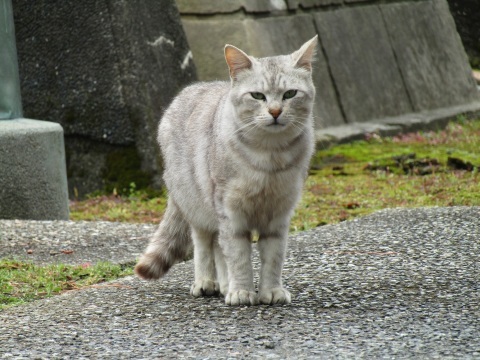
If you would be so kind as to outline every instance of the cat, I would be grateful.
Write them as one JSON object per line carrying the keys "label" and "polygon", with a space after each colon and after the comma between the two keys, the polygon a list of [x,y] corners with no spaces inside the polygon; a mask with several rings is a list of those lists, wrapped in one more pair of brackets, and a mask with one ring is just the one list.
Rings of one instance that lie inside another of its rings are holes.
{"label": "cat", "polygon": [[[185,88],[173,101],[165,113],[159,125],[158,138],[164,160],[164,179],[169,195],[166,211],[157,231],[135,268],[136,275],[145,279],[157,279],[163,276],[173,264],[185,258],[193,241],[195,278],[190,292],[195,297],[223,294],[227,305],[286,304],[291,303],[291,295],[282,285],[282,270],[285,257],[290,218],[299,199],[314,149],[314,137],[312,108],[316,92],[312,80],[312,62],[316,53],[317,40],[316,36],[290,55],[256,58],[231,45],[226,45],[224,51],[231,82],[200,82]],[[258,295],[255,291],[251,258],[253,232],[258,233],[258,246],[261,263]]]}

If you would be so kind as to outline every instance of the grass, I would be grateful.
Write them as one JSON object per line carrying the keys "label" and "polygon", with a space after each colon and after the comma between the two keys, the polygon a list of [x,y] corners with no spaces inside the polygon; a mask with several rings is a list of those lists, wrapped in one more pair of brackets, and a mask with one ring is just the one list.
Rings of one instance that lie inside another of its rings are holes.
{"label": "grass", "polygon": [[134,191],[125,196],[120,196],[115,193],[105,195],[89,196],[86,200],[78,201],[72,201],[70,207],[70,218],[73,220],[99,221],[100,220],[139,223],[159,223],[166,206],[166,195],[153,196],[149,193],[138,191]]}
{"label": "grass", "polygon": [[31,262],[21,261],[10,259],[0,259],[0,309],[4,308],[11,305],[16,305],[40,298],[49,297],[67,291],[77,290],[89,286],[121,277],[133,274],[132,268],[103,262],[92,265],[88,263],[81,265],[77,265],[53,264],[44,266],[35,264]]}
{"label": "grass", "polygon": [[[317,152],[313,159],[310,174],[306,182],[302,199],[292,220],[291,231],[300,231],[365,215],[381,209],[399,207],[474,205],[480,206],[479,174],[480,158],[480,119],[469,121],[460,119],[442,131],[413,133],[387,138],[370,135],[363,141],[337,146]],[[0,308],[88,286],[132,274],[132,268],[105,263],[94,265],[85,264],[81,266],[57,265],[42,266],[8,259],[0,260]],[[115,193],[93,195],[84,200],[71,201],[71,219],[76,220],[99,220],[148,223],[159,223],[166,206],[166,195],[137,190],[132,183],[127,194],[120,196]],[[468,170],[459,169],[469,163]],[[459,159],[455,164],[449,158]]]}
{"label": "grass", "polygon": [[[444,131],[406,134],[388,138],[381,138],[377,136],[368,136],[366,140],[338,146],[318,152],[312,162],[312,170],[307,180],[302,200],[292,221],[292,230],[305,230],[319,225],[341,221],[368,214],[381,209],[399,207],[445,206],[464,205],[480,205],[479,175],[478,171],[480,164],[480,120],[451,123]],[[470,170],[460,170],[462,163]],[[453,159],[457,159],[457,166],[454,165]]]}
{"label": "grass", "polygon": [[[388,138],[380,138],[374,134],[369,136],[363,141],[337,146],[317,152],[312,161],[312,167],[306,183],[302,199],[292,220],[291,231],[298,231],[310,229],[320,225],[339,222],[386,208],[404,207],[469,205],[480,205],[480,193],[478,189],[480,158],[480,119],[469,121],[459,118],[457,122],[451,123],[443,131],[411,133]],[[128,196],[120,196],[113,194],[91,197],[85,200],[73,201],[71,205],[71,219],[76,220],[97,220],[158,223],[166,206],[166,196],[151,196],[132,187]],[[449,156],[473,165],[471,171],[460,170],[447,166]]]}

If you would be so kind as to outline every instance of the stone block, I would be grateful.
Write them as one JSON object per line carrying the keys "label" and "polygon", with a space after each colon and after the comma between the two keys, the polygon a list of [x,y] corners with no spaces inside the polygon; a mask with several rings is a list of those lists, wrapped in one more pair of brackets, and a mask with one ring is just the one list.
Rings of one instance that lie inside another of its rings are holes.
{"label": "stone block", "polygon": [[225,0],[221,1],[209,0],[198,0],[194,1],[188,0],[176,0],[179,11],[182,15],[185,14],[210,14],[227,13],[231,13],[240,10],[242,5],[240,0]]}
{"label": "stone block", "polygon": [[289,9],[292,10],[296,10],[299,8],[306,10],[334,5],[341,5],[343,4],[343,0],[288,0],[287,3]]}
{"label": "stone block", "polygon": [[[350,4],[354,3],[353,4],[357,3],[366,2],[368,1],[371,2],[371,0],[344,0],[345,4]],[[392,0],[387,0],[388,3],[388,1],[392,2]],[[393,0],[395,1],[397,0]]]}
{"label": "stone block", "polygon": [[380,6],[388,31],[392,46],[414,110],[419,111],[446,107],[471,102],[479,99],[479,95],[475,85],[464,49],[455,28],[454,23],[445,0],[430,1],[389,4]]}
{"label": "stone block", "polygon": [[[317,129],[361,122],[373,122],[386,118],[395,118],[395,126],[404,119],[407,123],[404,127],[414,128],[418,124],[409,120],[414,112],[447,107],[455,108],[459,104],[467,104],[478,99],[478,93],[472,90],[471,74],[445,0],[398,1],[344,0],[285,0],[290,12],[274,13],[270,7],[271,16],[245,15],[247,2],[237,1],[237,14],[223,14],[213,17],[200,17],[186,16],[183,20],[201,80],[228,79],[223,52],[219,51],[227,42],[236,45],[255,56],[267,56],[273,54],[285,54],[295,49],[315,32],[319,33],[320,47],[314,75],[317,92],[315,111]],[[220,4],[226,7],[229,2]]]}
{"label": "stone block", "polygon": [[194,20],[184,19],[183,24],[193,56],[199,79],[203,81],[222,80],[228,80],[228,68],[224,56],[224,47],[227,43],[238,47],[248,51],[247,31],[243,20],[235,20],[231,19],[225,20],[210,20],[206,19]]}
{"label": "stone block", "polygon": [[377,6],[363,6],[316,13],[314,17],[320,37],[339,97],[342,108],[348,123],[368,121],[372,119],[398,115],[407,112],[413,112],[399,69],[396,65],[396,61],[381,14]]}
{"label": "stone block", "polygon": [[[236,20],[229,19],[221,20],[209,20],[205,19],[197,20],[183,19],[184,26],[192,51],[200,80],[228,80],[228,70],[224,59],[223,48],[226,43],[234,45],[254,56],[259,57],[291,53],[316,34],[316,30],[311,15],[299,15],[297,16],[282,16],[269,18]],[[329,126],[335,124],[344,123],[343,117],[339,108],[327,64],[320,47],[314,68],[314,81],[317,87],[317,97],[314,112],[317,127]]]}
{"label": "stone block", "polygon": [[358,123],[331,127],[317,130],[315,134],[317,145],[317,149],[320,150],[332,145],[346,143],[361,140],[365,140],[366,135],[374,133],[383,136],[392,136],[401,132],[402,127],[397,125],[393,125],[371,122],[365,122],[363,123]]}
{"label": "stone block", "polygon": [[397,116],[378,119],[368,122],[337,126],[330,127],[322,129],[317,129],[315,133],[317,150],[322,150],[334,145],[342,143],[365,139],[365,136],[370,133],[375,133],[384,136],[392,136],[400,133],[404,133],[422,131],[437,131],[445,128],[450,121],[453,121],[461,115],[468,119],[477,119],[480,114],[480,101],[476,101],[471,103],[413,113],[404,114]]}
{"label": "stone block", "polygon": [[[174,1],[133,2],[109,0],[102,1],[88,0],[80,2],[70,1],[37,1],[19,0],[14,2],[14,12],[23,104],[25,116],[59,122],[65,130],[67,154],[73,154],[68,140],[75,138],[87,139],[93,144],[102,143],[118,148],[135,146],[141,161],[140,168],[151,176],[153,184],[159,185],[161,181],[161,160],[155,138],[158,121],[175,94],[183,87],[196,79],[195,70],[176,6]],[[68,158],[69,167],[74,167],[77,174],[89,175],[89,163],[74,163]],[[85,179],[85,183],[92,183],[91,179]]]}
{"label": "stone block", "polygon": [[[288,16],[245,21],[250,49],[255,56],[261,56],[287,54],[296,50],[306,41],[312,38],[316,33],[313,18],[309,15],[298,15],[294,17]],[[340,124],[344,123],[344,119],[338,104],[334,86],[329,71],[327,62],[322,51],[322,45],[319,43],[316,60],[314,64],[313,77],[317,92],[314,108],[315,124],[317,128]],[[262,34],[261,38],[258,34]]]}
{"label": "stone block", "polygon": [[460,35],[466,51],[469,56],[472,67],[480,68],[480,26],[478,26],[478,20],[480,12],[480,2],[477,0],[448,0],[450,10],[455,21],[456,27]]}
{"label": "stone block", "polygon": [[280,10],[287,10],[287,4],[285,0],[224,0],[220,1],[210,0],[198,0],[194,1],[188,0],[177,0],[178,7],[181,14],[214,14],[231,13],[243,10],[248,13],[257,13],[274,12]]}
{"label": "stone block", "polygon": [[0,121],[0,219],[67,220],[69,216],[69,208],[65,160],[63,131],[60,125],[50,122],[25,119],[10,120]]}

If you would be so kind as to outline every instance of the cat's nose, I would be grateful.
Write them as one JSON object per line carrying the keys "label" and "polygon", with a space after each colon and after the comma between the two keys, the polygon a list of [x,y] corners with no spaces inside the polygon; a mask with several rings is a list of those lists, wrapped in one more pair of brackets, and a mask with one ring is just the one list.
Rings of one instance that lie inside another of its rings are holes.
{"label": "cat's nose", "polygon": [[279,117],[282,111],[281,109],[269,109],[269,112],[275,120]]}

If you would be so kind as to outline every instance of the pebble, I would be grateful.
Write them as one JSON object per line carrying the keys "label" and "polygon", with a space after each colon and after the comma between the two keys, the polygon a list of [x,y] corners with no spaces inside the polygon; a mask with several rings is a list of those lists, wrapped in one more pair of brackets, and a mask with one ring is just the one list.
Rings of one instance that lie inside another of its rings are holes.
{"label": "pebble", "polygon": [[[406,358],[459,359],[480,357],[480,207],[441,208],[385,210],[368,216],[334,225],[328,225],[291,236],[284,273],[284,284],[293,295],[292,304],[285,306],[227,307],[220,297],[194,299],[188,293],[193,277],[193,265],[190,261],[177,264],[162,281],[146,282],[131,276],[114,282],[122,286],[101,286],[68,292],[62,295],[6,309],[0,312],[0,358],[73,358],[77,359],[100,358],[190,358],[213,359],[256,358],[262,359],[375,358]],[[133,261],[154,229],[154,225],[54,222],[48,224],[0,221],[0,249],[16,249],[16,246],[4,246],[5,242],[25,243],[36,252],[44,245],[47,251],[70,248],[83,260],[107,259],[120,247],[118,260]],[[88,233],[97,234],[91,244]],[[253,260],[258,271],[258,255]],[[89,250],[84,254],[77,254],[84,249]]]}

